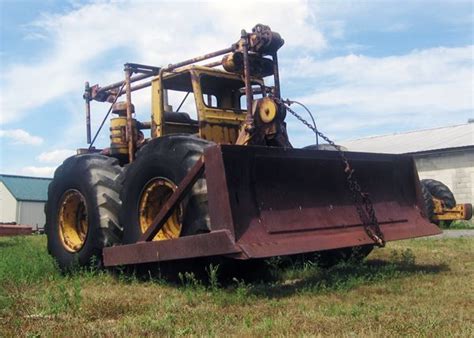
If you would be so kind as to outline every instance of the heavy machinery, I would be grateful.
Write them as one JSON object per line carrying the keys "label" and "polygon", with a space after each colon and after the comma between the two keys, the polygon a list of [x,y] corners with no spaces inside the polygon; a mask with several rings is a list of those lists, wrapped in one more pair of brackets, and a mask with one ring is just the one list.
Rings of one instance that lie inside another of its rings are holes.
{"label": "heavy machinery", "polygon": [[[356,248],[367,255],[374,245],[383,246],[387,241],[438,234],[440,230],[428,221],[413,160],[411,156],[344,152],[289,106],[295,102],[281,99],[277,51],[285,43],[280,35],[264,25],[258,24],[250,32],[242,31],[239,40],[228,48],[164,67],[127,63],[124,70],[125,79],[105,87],[85,85],[86,118],[88,149],[79,149],[77,155],[69,158],[57,169],[49,189],[46,210],[46,229],[49,250],[64,271],[74,265],[86,265],[93,261],[113,266],[216,256],[242,260],[314,252],[341,254]],[[294,149],[288,139],[285,120],[287,113],[292,114],[337,150]],[[110,113],[115,114],[110,123],[110,148],[96,149],[93,145],[98,133],[92,139],[90,120],[92,100],[112,103],[102,125]],[[151,121],[137,121],[132,100],[132,92],[151,86]],[[195,120],[180,110],[187,97],[193,97],[197,115]],[[169,104],[167,95],[179,91],[185,98],[175,110]],[[150,129],[150,137],[143,136],[146,129]],[[124,95],[125,102],[117,101]],[[271,85],[263,79],[270,78]]]}

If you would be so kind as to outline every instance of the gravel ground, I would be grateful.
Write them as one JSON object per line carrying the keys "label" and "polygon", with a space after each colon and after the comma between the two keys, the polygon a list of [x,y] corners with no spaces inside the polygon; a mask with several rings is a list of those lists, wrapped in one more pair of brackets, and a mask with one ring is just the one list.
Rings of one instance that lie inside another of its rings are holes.
{"label": "gravel ground", "polygon": [[469,237],[473,237],[474,235],[474,230],[466,229],[461,229],[459,230],[443,230],[443,234],[438,235],[429,237],[424,237],[427,238],[452,238]]}

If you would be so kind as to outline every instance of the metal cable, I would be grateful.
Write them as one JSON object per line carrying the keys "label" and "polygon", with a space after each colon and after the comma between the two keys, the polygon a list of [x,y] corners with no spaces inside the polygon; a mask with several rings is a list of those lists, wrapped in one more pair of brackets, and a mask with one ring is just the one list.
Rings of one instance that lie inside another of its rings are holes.
{"label": "metal cable", "polygon": [[288,102],[293,102],[289,100],[284,101],[276,99],[277,101],[284,105],[289,112],[315,133],[336,149],[344,165],[344,170],[349,189],[351,191],[358,215],[364,227],[364,229],[367,234],[374,242],[377,246],[384,247],[385,245],[385,240],[376,216],[373,204],[368,193],[363,192],[358,182],[354,176],[354,169],[352,169],[348,160],[344,152],[335,143],[309,123],[297,113],[289,107]]}
{"label": "metal cable", "polygon": [[186,100],[190,93],[191,92],[187,92],[187,93],[182,100],[180,104],[176,110],[176,112],[179,112],[180,109]]}
{"label": "metal cable", "polygon": [[[287,106],[289,106],[294,103],[295,103],[301,106],[306,110],[309,115],[311,119],[313,124],[314,130],[318,131],[314,117],[310,110],[302,103],[294,100],[291,100],[287,99],[287,100],[283,102],[289,105]],[[319,144],[318,136],[319,136],[317,132],[315,134],[316,142],[316,146],[320,145]]]}
{"label": "metal cable", "polygon": [[95,141],[99,134],[104,124],[111,112],[113,107],[117,100],[120,95],[121,92],[125,85],[125,82],[121,87],[119,91],[116,93],[118,93],[115,97],[113,102],[111,104],[107,113],[101,123],[95,135],[90,144],[88,149],[91,150]]}

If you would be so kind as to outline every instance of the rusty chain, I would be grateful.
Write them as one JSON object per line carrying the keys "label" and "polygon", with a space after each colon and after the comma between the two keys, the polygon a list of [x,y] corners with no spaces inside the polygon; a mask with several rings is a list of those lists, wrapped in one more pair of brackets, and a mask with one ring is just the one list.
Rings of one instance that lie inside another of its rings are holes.
{"label": "rusty chain", "polygon": [[349,189],[351,191],[358,215],[368,236],[373,240],[375,244],[381,247],[385,247],[385,241],[378,222],[372,202],[368,193],[362,191],[358,182],[354,176],[354,172],[344,152],[329,138],[318,130],[296,112],[290,108],[291,103],[296,103],[302,105],[304,108],[304,105],[295,101],[286,100],[284,101],[276,99],[276,101],[282,104],[290,113],[311,130],[318,136],[325,140],[329,144],[335,148],[341,158],[344,165],[344,170]]}

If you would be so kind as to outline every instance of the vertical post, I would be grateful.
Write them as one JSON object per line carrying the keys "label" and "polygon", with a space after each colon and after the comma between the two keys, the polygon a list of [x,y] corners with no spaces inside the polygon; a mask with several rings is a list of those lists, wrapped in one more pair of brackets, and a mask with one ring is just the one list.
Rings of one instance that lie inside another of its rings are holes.
{"label": "vertical post", "polygon": [[128,145],[129,160],[130,164],[134,158],[134,140],[133,136],[132,117],[131,89],[131,83],[130,79],[131,75],[131,70],[127,63],[125,66],[125,70],[126,102],[127,113],[126,118],[127,118],[126,133],[126,137]]}
{"label": "vertical post", "polygon": [[248,51],[249,53],[249,38],[245,30],[241,30],[241,34],[242,50],[243,54],[244,74],[245,91],[246,97],[247,112],[245,120],[241,127],[235,144],[242,145],[247,144],[250,140],[252,136],[252,131],[254,124],[254,120],[252,114],[253,94],[251,84],[249,58]]}
{"label": "vertical post", "polygon": [[87,140],[87,144],[91,144],[91,127],[90,108],[90,104],[91,94],[89,82],[85,82],[85,91],[83,97],[85,101],[86,117],[86,126]]}
{"label": "vertical post", "polygon": [[245,30],[241,30],[241,37],[243,40],[243,45],[242,43],[243,51],[244,75],[245,88],[247,107],[247,122],[251,122],[253,120],[251,115],[252,113],[252,104],[253,96],[251,84],[250,71],[249,59],[248,52],[248,36]]}
{"label": "vertical post", "polygon": [[274,52],[272,55],[273,63],[274,83],[275,92],[274,94],[277,99],[280,99],[281,97],[280,87],[279,70],[277,54],[277,52]]}

